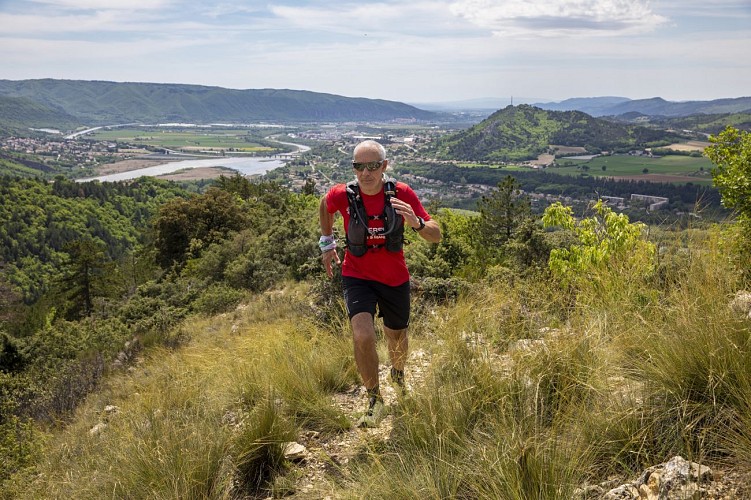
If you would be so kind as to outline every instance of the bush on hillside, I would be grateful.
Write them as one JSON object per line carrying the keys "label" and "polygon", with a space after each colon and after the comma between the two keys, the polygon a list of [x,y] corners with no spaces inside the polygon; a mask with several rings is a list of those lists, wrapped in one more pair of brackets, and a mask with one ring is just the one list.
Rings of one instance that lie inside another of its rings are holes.
{"label": "bush on hillside", "polygon": [[205,290],[192,304],[192,309],[200,314],[209,315],[213,315],[229,311],[235,308],[241,301],[245,295],[245,292],[233,288],[224,284],[214,284]]}
{"label": "bush on hillside", "polygon": [[617,214],[599,200],[592,208],[593,213],[592,217],[576,220],[570,207],[564,207],[559,201],[546,208],[542,221],[545,227],[559,227],[574,232],[579,242],[567,248],[557,248],[550,251],[549,266],[552,272],[566,283],[575,286],[586,285],[592,273],[614,261],[624,264],[637,274],[650,274],[653,268],[652,259],[655,252],[654,245],[642,238],[646,227],[643,223],[630,223],[626,214]]}

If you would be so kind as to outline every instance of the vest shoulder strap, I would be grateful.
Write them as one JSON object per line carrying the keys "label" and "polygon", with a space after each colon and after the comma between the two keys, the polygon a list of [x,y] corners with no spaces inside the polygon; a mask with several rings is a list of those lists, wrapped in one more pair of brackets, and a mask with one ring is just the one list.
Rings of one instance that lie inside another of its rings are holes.
{"label": "vest shoulder strap", "polygon": [[384,193],[388,202],[392,196],[393,197],[396,196],[397,191],[396,186],[396,181],[393,177],[385,178],[384,185]]}
{"label": "vest shoulder strap", "polygon": [[[355,204],[359,201],[361,201],[359,185],[357,179],[346,183],[346,192],[350,205]],[[386,203],[386,207],[390,205],[390,199],[396,196],[397,192],[396,185],[396,181],[393,177],[389,177],[384,180],[384,194]]]}

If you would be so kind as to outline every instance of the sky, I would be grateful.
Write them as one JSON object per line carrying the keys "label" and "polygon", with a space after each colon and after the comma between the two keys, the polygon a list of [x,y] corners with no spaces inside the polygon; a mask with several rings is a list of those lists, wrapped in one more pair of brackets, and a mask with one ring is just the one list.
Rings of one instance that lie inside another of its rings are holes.
{"label": "sky", "polygon": [[411,0],[308,1],[174,0],[0,0],[0,79],[15,80],[44,78],[194,84],[239,89],[293,89],[414,103],[450,102],[493,97],[525,102],[557,101],[574,97],[620,96],[635,99],[659,97],[675,101],[751,96],[751,0]]}

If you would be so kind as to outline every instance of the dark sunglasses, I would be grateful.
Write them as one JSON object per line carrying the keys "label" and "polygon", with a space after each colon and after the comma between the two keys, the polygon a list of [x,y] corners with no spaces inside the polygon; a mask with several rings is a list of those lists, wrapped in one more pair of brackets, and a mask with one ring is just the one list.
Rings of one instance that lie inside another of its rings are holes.
{"label": "dark sunglasses", "polygon": [[365,162],[360,163],[352,161],[353,168],[361,172],[366,168],[370,171],[375,171],[379,169],[382,165],[384,160],[379,161]]}

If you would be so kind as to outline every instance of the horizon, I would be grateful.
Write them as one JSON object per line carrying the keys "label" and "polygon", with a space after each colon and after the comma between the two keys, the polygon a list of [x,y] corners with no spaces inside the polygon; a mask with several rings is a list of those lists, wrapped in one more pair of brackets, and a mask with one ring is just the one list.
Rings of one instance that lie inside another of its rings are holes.
{"label": "horizon", "polygon": [[474,100],[500,100],[558,102],[571,98],[619,96],[634,100],[659,97],[672,102],[701,101],[748,96],[751,88],[751,61],[745,56],[750,47],[751,4],[746,0],[724,0],[711,6],[697,0],[540,0],[534,3],[517,0],[428,0],[407,4],[391,0],[343,3],[334,6],[311,0],[266,3],[230,0],[217,6],[191,0],[109,0],[105,6],[96,0],[8,0],[0,3],[0,56],[5,62],[0,78],[10,80],[51,79],[197,85],[237,89],[287,89],[410,103],[447,103]]}
{"label": "horizon", "polygon": [[[661,99],[673,103],[696,102],[704,102],[713,100],[732,99],[751,97],[751,93],[744,95],[719,97],[714,99],[701,99],[673,100],[657,95],[649,97],[636,99],[625,96],[607,95],[591,96],[579,95],[557,99],[527,97],[523,96],[509,96],[505,97],[493,96],[487,96],[439,101],[421,101],[417,102],[395,101],[414,106],[425,105],[456,105],[475,102],[489,102],[497,101],[501,106],[527,104],[555,104],[570,100],[585,99],[597,99],[614,98],[625,99],[633,101],[638,100]],[[298,92],[308,92],[326,94],[331,94],[330,92],[319,92],[306,89],[274,88],[233,88],[216,85],[190,84],[175,82],[136,81],[92,80],[87,80],[68,78],[58,78],[45,77],[41,78],[19,79],[8,79],[0,78],[2,80],[17,82],[39,80],[49,80],[114,83],[121,84],[178,85],[211,87],[237,91],[256,90],[286,90]],[[364,96],[347,96],[336,94],[332,94],[348,98],[360,98],[378,100],[382,98],[372,98]],[[511,104],[511,100],[517,104]]]}

